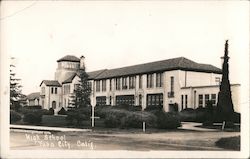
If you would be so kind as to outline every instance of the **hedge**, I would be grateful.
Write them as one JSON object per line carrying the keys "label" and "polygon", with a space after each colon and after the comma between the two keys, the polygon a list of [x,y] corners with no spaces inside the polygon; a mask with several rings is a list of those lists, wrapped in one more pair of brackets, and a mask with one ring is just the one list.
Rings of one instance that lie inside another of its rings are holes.
{"label": "hedge", "polygon": [[41,123],[42,119],[42,115],[34,113],[28,113],[24,115],[23,121],[31,124],[37,124]]}
{"label": "hedge", "polygon": [[38,105],[34,105],[32,106],[25,106],[22,108],[33,109],[42,109],[42,106]]}
{"label": "hedge", "polygon": [[168,113],[161,111],[163,112],[159,112],[157,115],[157,127],[161,129],[175,129],[181,126],[180,120],[178,116],[178,114],[174,113],[166,112]]}
{"label": "hedge", "polygon": [[10,110],[10,122],[11,124],[16,123],[16,122],[21,120],[22,119],[21,114],[18,113],[13,110]]}
{"label": "hedge", "polygon": [[116,127],[120,127],[121,125],[121,119],[129,113],[130,113],[129,111],[121,109],[111,109],[110,108],[109,113],[106,114],[105,117],[104,123],[106,127],[112,128]]}
{"label": "hedge", "polygon": [[124,116],[121,120],[121,127],[126,128],[142,128],[142,123],[145,122],[147,127],[156,127],[157,125],[157,117],[153,114],[148,112],[142,111],[144,112],[130,112],[125,115],[127,116]]}

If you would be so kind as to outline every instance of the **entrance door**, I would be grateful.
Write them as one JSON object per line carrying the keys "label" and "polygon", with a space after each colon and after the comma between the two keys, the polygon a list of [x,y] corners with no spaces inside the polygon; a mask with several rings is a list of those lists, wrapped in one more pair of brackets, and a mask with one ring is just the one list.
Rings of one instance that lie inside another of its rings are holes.
{"label": "entrance door", "polygon": [[52,108],[55,109],[56,109],[56,101],[53,101],[52,104]]}
{"label": "entrance door", "polygon": [[169,104],[169,112],[178,112],[178,104],[176,103],[172,104]]}

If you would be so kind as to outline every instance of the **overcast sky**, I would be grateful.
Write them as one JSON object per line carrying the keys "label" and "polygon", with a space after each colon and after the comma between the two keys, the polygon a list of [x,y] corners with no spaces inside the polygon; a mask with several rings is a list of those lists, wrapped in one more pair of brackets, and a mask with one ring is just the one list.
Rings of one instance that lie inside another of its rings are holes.
{"label": "overcast sky", "polygon": [[4,44],[1,52],[10,57],[16,57],[15,61],[17,76],[22,79],[21,83],[23,86],[22,91],[26,94],[33,92],[39,91],[39,85],[42,80],[49,79],[53,80],[57,64],[56,60],[66,55],[70,54],[79,57],[83,54],[86,58],[86,63],[87,71],[92,71],[105,68],[113,68],[183,56],[196,62],[211,64],[221,68],[221,62],[220,58],[224,53],[224,44],[226,39],[229,39],[230,73],[231,83],[239,83],[245,86],[248,72],[249,36],[249,2],[245,1],[214,1],[210,2],[206,1],[191,1],[187,2],[179,1],[141,1],[137,2],[125,1],[111,2],[64,1],[3,1],[1,7],[1,42]]}

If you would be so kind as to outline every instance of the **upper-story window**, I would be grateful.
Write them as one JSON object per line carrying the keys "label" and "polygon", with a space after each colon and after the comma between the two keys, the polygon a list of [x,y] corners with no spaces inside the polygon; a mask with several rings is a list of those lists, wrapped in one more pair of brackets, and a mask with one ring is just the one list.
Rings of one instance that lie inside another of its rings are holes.
{"label": "upper-story window", "polygon": [[174,77],[172,75],[170,78],[170,92],[174,92]]}
{"label": "upper-story window", "polygon": [[69,94],[70,92],[70,85],[64,85],[63,90],[64,94]]}
{"label": "upper-story window", "polygon": [[135,87],[135,76],[130,76],[129,79],[129,89],[134,89]]}
{"label": "upper-story window", "polygon": [[106,91],[106,80],[104,78],[102,81],[102,91]]}
{"label": "upper-story window", "polygon": [[80,84],[74,84],[74,90],[77,90],[79,88]]}
{"label": "upper-story window", "polygon": [[96,83],[96,92],[100,92],[100,80],[97,80]]}
{"label": "upper-story window", "polygon": [[122,89],[127,89],[127,77],[123,77],[122,80]]}
{"label": "upper-story window", "polygon": [[54,90],[55,94],[57,94],[57,87],[55,87]]}
{"label": "upper-story window", "polygon": [[51,94],[55,93],[54,92],[54,88],[52,86],[51,88]]}
{"label": "upper-story window", "polygon": [[116,78],[115,80],[116,86],[116,90],[120,90],[120,78]]}
{"label": "upper-story window", "polygon": [[156,76],[156,87],[162,87],[162,79],[163,73],[157,73]]}
{"label": "upper-story window", "polygon": [[110,91],[112,91],[112,79],[109,80],[110,87]]}
{"label": "upper-story window", "polygon": [[45,94],[45,87],[42,87],[41,90],[41,94]]}
{"label": "upper-story window", "polygon": [[139,88],[142,88],[142,75],[139,75]]}
{"label": "upper-story window", "polygon": [[147,74],[147,88],[153,88],[153,75],[155,74]]}

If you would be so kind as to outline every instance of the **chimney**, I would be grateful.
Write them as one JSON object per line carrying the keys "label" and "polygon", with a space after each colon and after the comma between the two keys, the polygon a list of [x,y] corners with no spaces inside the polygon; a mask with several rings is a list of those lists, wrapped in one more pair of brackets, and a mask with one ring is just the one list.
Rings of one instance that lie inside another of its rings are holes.
{"label": "chimney", "polygon": [[80,69],[85,69],[85,58],[86,57],[82,56],[80,58]]}

